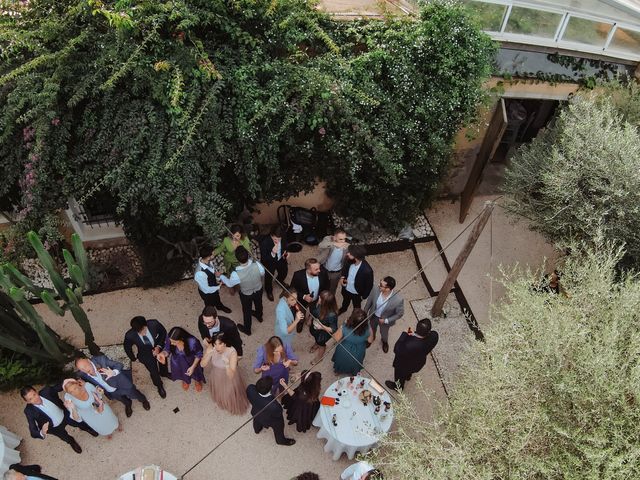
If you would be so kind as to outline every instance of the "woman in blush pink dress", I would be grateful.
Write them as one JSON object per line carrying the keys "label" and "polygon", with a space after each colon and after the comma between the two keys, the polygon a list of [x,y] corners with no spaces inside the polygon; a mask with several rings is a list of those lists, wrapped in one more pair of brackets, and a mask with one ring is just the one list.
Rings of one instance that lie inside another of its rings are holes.
{"label": "woman in blush pink dress", "polygon": [[235,349],[226,338],[224,334],[219,334],[211,341],[207,340],[205,351],[201,364],[205,369],[213,401],[221,408],[228,411],[234,415],[243,415],[250,406],[246,394],[246,385],[238,370],[238,356]]}

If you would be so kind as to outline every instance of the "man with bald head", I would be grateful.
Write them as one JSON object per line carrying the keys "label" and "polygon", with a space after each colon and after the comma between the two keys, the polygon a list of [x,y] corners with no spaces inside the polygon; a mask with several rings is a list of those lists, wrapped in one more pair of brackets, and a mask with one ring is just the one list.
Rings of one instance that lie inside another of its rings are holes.
{"label": "man with bald head", "polygon": [[132,399],[136,399],[141,402],[145,410],[150,410],[150,405],[147,399],[136,387],[133,383],[130,370],[125,371],[122,363],[113,360],[104,355],[98,355],[89,359],[82,357],[75,359],[75,365],[81,378],[104,390],[107,398],[117,400],[124,404],[126,416],[130,417],[132,413]]}

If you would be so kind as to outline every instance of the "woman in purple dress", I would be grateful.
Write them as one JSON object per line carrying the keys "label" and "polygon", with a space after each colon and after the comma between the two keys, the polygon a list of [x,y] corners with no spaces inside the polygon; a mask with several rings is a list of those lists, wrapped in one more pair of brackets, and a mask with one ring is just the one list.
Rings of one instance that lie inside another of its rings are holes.
{"label": "woman in purple dress", "polygon": [[173,327],[170,331],[166,338],[164,350],[158,354],[157,358],[161,363],[165,363],[169,357],[171,376],[172,381],[181,380],[183,389],[188,390],[192,380],[195,382],[195,389],[198,393],[203,389],[202,384],[205,380],[203,370],[200,364],[203,354],[203,349],[201,343],[192,335],[180,327]]}
{"label": "woman in purple dress", "polygon": [[256,358],[253,365],[254,372],[259,374],[263,377],[270,376],[273,381],[272,394],[277,395],[282,389],[280,382],[281,377],[288,383],[289,375],[289,368],[298,364],[298,358],[293,351],[290,345],[282,341],[280,337],[276,336],[272,336],[266,343],[258,348]]}

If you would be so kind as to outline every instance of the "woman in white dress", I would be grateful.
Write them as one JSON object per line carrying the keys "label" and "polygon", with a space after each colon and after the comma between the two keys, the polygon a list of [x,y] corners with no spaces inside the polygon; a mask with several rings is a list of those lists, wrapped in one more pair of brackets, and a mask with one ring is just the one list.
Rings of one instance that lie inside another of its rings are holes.
{"label": "woman in white dress", "polygon": [[83,421],[96,431],[99,434],[111,439],[113,432],[117,429],[121,431],[117,417],[103,399],[103,389],[92,384],[81,380],[68,379],[63,382],[63,388],[65,392],[64,399],[64,404],[69,411],[73,419],[77,421]]}

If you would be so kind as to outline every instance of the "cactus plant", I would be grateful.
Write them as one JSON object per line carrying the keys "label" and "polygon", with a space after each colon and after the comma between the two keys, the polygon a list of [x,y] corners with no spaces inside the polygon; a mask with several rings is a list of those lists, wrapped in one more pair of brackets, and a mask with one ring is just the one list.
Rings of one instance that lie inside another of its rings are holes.
{"label": "cactus plant", "polygon": [[[67,355],[72,347],[63,345],[59,337],[44,322],[42,318],[28,301],[25,296],[24,288],[15,286],[8,275],[6,266],[1,266],[0,271],[0,287],[5,294],[0,317],[2,321],[2,332],[0,340],[0,346],[36,357],[51,360],[63,364]],[[29,336],[29,330],[25,327],[26,323],[36,334],[38,339],[44,350],[39,350],[28,347],[25,337]]]}
{"label": "cactus plant", "polygon": [[84,333],[86,344],[92,354],[99,354],[99,348],[95,341],[89,320],[81,305],[83,301],[82,296],[83,291],[87,288],[89,275],[87,254],[77,233],[72,235],[72,243],[74,254],[65,249],[63,251],[63,256],[69,271],[72,288],[65,281],[57,269],[53,259],[49,253],[44,247],[38,235],[31,230],[27,235],[27,239],[34,249],[41,263],[48,273],[51,279],[58,297],[62,305],[48,292],[40,292],[39,296],[54,313],[63,316],[65,311],[69,310]]}
{"label": "cactus plant", "polygon": [[70,311],[74,319],[83,331],[86,344],[93,355],[99,353],[99,348],[95,341],[89,320],[81,305],[83,301],[82,294],[87,287],[89,278],[88,263],[86,252],[78,235],[74,233],[72,237],[73,254],[67,250],[63,250],[63,256],[69,271],[70,279],[69,285],[58,270],[53,259],[44,247],[39,237],[34,231],[27,233],[27,239],[34,249],[42,265],[46,270],[54,286],[54,290],[44,288],[34,285],[32,281],[12,265],[7,264],[0,267],[0,287],[7,294],[23,321],[36,331],[41,342],[47,353],[59,360],[63,355],[55,339],[57,335],[46,326],[40,316],[24,296],[26,291],[41,299],[54,314],[64,316],[66,311]]}

